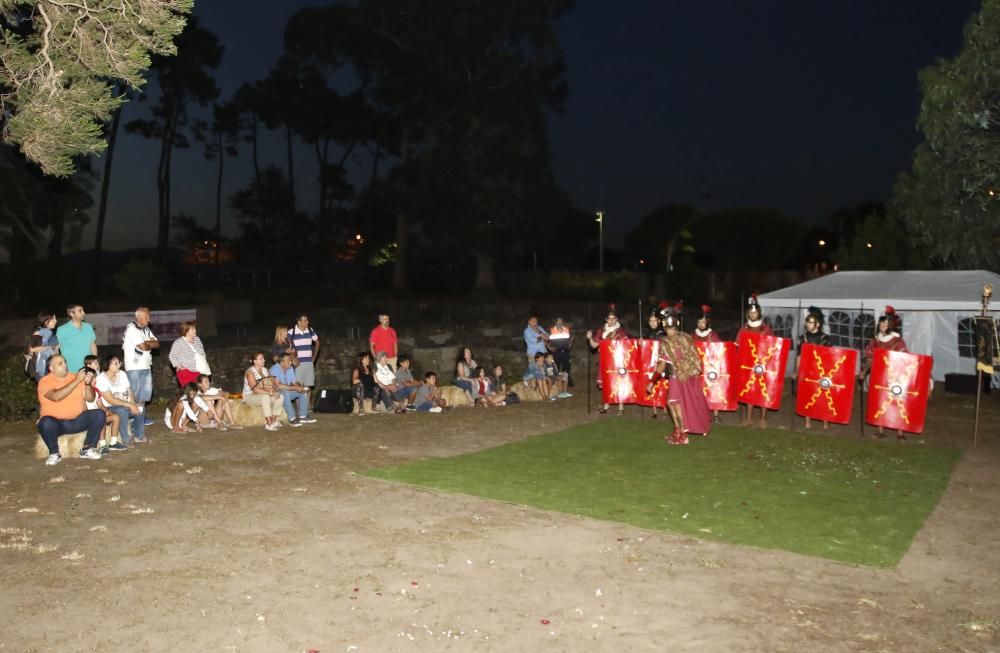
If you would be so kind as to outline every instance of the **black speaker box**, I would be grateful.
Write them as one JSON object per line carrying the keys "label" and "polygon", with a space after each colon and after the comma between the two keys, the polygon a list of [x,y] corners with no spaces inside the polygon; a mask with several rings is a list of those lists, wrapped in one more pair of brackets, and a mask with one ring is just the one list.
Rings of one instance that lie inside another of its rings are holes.
{"label": "black speaker box", "polygon": [[[960,394],[975,394],[978,374],[966,374],[950,373],[945,375],[945,391],[949,393]],[[990,375],[982,375],[982,386],[984,394],[989,394],[990,388]]]}

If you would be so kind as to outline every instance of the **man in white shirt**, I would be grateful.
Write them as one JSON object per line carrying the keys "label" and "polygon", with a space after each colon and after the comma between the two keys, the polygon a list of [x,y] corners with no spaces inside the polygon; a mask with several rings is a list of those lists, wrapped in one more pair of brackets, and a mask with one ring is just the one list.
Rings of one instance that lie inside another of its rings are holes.
{"label": "man in white shirt", "polygon": [[[123,338],[123,362],[135,402],[141,407],[151,400],[152,392],[152,376],[151,369],[152,349],[159,349],[159,341],[149,328],[150,314],[150,308],[141,306],[136,309],[134,319],[126,328]],[[146,427],[154,423],[146,417],[145,422]]]}

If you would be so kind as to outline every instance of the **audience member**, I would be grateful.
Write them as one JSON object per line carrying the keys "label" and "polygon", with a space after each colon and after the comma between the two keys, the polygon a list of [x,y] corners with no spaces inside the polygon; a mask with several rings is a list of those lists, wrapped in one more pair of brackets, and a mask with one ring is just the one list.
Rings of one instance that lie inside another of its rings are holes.
{"label": "audience member", "polygon": [[574,338],[570,326],[566,323],[562,317],[557,317],[554,326],[550,329],[549,342],[549,349],[553,353],[555,362],[559,371],[566,374],[567,383],[567,387],[571,387],[574,385],[572,380],[571,373],[572,364],[571,357],[571,352],[574,342]]}
{"label": "audience member", "polygon": [[493,367],[492,384],[496,391],[506,396],[508,389],[505,379],[503,367],[499,364],[494,364]]}
{"label": "audience member", "polygon": [[60,435],[86,431],[84,442],[79,454],[81,459],[98,460],[102,458],[96,447],[107,419],[103,410],[86,410],[85,401],[95,401],[96,396],[92,385],[95,376],[92,370],[83,367],[74,375],[69,375],[65,358],[58,354],[50,357],[48,364],[49,372],[38,382],[37,395],[40,406],[40,418],[37,423],[38,432],[48,448],[49,455],[45,461],[45,465],[57,465],[61,459],[58,446],[58,439]]}
{"label": "audience member", "polygon": [[417,412],[425,412],[440,413],[447,406],[447,402],[440,396],[440,390],[437,386],[437,378],[436,373],[432,371],[425,372],[424,383],[416,389],[414,399],[414,406]]}
{"label": "audience member", "polygon": [[265,365],[265,356],[263,352],[254,352],[252,359],[252,365],[245,373],[242,393],[244,404],[260,407],[265,418],[265,430],[274,431],[281,427],[278,416],[282,401],[281,395],[274,383]]}
{"label": "audience member", "polygon": [[411,403],[412,396],[416,388],[423,384],[413,378],[411,367],[412,363],[410,357],[401,354],[398,358],[398,366],[396,372],[395,378],[398,388],[393,397],[397,401]]}
{"label": "audience member", "polygon": [[[126,328],[123,337],[123,366],[131,388],[135,403],[144,408],[152,397],[152,350],[159,348],[160,343],[149,327],[150,309],[141,305],[135,310],[134,319]],[[148,426],[152,424],[143,410],[144,425]]]}
{"label": "audience member", "polygon": [[70,304],[66,310],[70,320],[58,327],[56,334],[60,347],[60,353],[64,357],[68,369],[76,370],[84,366],[83,358],[87,355],[97,355],[96,337],[93,327],[88,323],[84,321],[86,315],[83,306],[78,304]]}
{"label": "audience member", "polygon": [[371,361],[371,355],[367,352],[361,352],[358,356],[356,363],[352,371],[352,395],[358,406],[358,414],[362,416],[366,413],[364,403],[366,399],[370,400],[374,403],[377,388],[372,370]]}
{"label": "audience member", "polygon": [[211,375],[211,369],[208,364],[203,344],[197,334],[197,324],[193,321],[184,321],[181,326],[180,333],[181,337],[174,341],[168,356],[170,363],[174,366],[179,385],[182,389],[189,383],[194,383],[201,374]]}
{"label": "audience member", "polygon": [[394,410],[398,413],[405,409],[393,398],[400,387],[396,382],[395,372],[389,363],[387,352],[379,351],[376,355],[376,363],[374,377],[377,386],[376,395],[376,405],[383,407],[380,409],[385,411]]}
{"label": "audience member", "polygon": [[475,383],[478,396],[477,404],[485,407],[506,406],[505,396],[498,393],[493,385],[492,378],[487,375],[485,367],[479,367]]}
{"label": "audience member", "polygon": [[546,378],[553,392],[558,390],[557,398],[567,398],[573,395],[567,391],[567,384],[568,374],[559,370],[557,366],[553,352],[548,352],[545,356],[545,372]]}
{"label": "audience member", "polygon": [[199,375],[197,382],[200,397],[205,404],[209,417],[219,425],[219,429],[224,431],[230,429],[241,430],[244,428],[236,423],[231,411],[227,394],[220,389],[211,385],[212,377],[208,375]]}
{"label": "audience member", "polygon": [[[122,449],[127,448],[133,437],[136,442],[142,443],[146,441],[144,431],[145,426],[143,407],[135,401],[127,374],[122,371],[121,358],[117,355],[111,355],[106,360],[104,366],[104,372],[97,377],[96,385],[101,395],[101,400],[106,407],[119,418],[119,435]],[[131,435],[128,427],[131,421]],[[112,450],[118,447],[109,446]]]}
{"label": "audience member", "polygon": [[311,390],[315,384],[315,372],[314,365],[318,358],[321,344],[318,335],[315,330],[311,328],[308,314],[300,313],[295,325],[287,334],[294,350],[295,358],[299,363],[295,366],[296,381],[305,388],[307,415],[311,404]]}
{"label": "audience member", "polygon": [[50,357],[59,352],[59,346],[58,339],[55,333],[56,319],[54,313],[42,312],[38,314],[36,326],[29,341],[28,353],[30,358],[26,370],[37,383],[47,372],[47,364]]}
{"label": "audience member", "polygon": [[373,357],[380,351],[386,352],[388,359],[390,365],[395,369],[397,365],[398,349],[398,340],[396,332],[390,325],[390,317],[388,313],[383,312],[378,315],[378,323],[372,330],[369,337],[369,351]]}
{"label": "audience member", "polygon": [[182,389],[182,393],[175,403],[172,409],[165,411],[165,420],[171,431],[176,433],[193,432],[203,432],[203,427],[201,423],[201,418],[207,406],[205,402],[199,398],[197,384],[188,382]]}
{"label": "audience member", "polygon": [[549,341],[549,334],[540,326],[536,315],[531,315],[528,320],[527,325],[524,331],[524,338],[529,366],[533,364],[537,353],[545,353],[547,350],[547,344]]}
{"label": "audience member", "polygon": [[535,357],[531,365],[529,365],[523,377],[524,383],[537,391],[543,400],[555,400],[556,396],[551,396],[551,387],[545,372],[545,354],[540,352],[535,354]]}
{"label": "audience member", "polygon": [[291,331],[286,325],[278,325],[275,330],[274,340],[271,347],[271,359],[272,363],[279,363],[282,355],[286,353],[292,355],[292,366],[297,367],[299,363],[296,352],[289,335]]}
{"label": "audience member", "polygon": [[120,425],[120,419],[118,415],[110,410],[101,399],[101,392],[96,381],[100,378],[101,369],[98,356],[94,355],[87,355],[84,360],[84,366],[94,371],[95,381],[92,386],[95,396],[93,401],[85,401],[86,410],[102,410],[105,414],[106,421],[105,428],[97,445],[98,451],[102,456],[107,454],[112,450],[128,450],[119,440],[118,436]]}
{"label": "audience member", "polygon": [[478,365],[474,359],[472,350],[468,347],[464,347],[460,349],[459,357],[456,362],[454,385],[464,390],[467,397],[470,403],[474,402],[475,396],[475,387],[473,382],[477,374]]}
{"label": "audience member", "polygon": [[[295,374],[292,364],[292,355],[288,353],[282,353],[278,362],[271,367],[270,372],[281,395],[283,400],[284,409],[288,417],[289,425],[293,427],[298,427],[304,424],[317,422],[307,416],[307,406],[308,396],[305,391],[305,387],[296,381]],[[295,407],[296,403],[298,407],[297,414]]]}

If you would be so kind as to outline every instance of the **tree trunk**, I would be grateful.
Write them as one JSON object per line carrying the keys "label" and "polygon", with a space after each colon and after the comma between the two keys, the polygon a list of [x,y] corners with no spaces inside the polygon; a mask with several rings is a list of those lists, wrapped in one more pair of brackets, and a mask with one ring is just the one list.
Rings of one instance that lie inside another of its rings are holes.
{"label": "tree trunk", "polygon": [[[408,246],[407,240],[408,220],[408,211],[405,205],[407,202],[409,193],[404,192],[401,205],[397,212],[395,224],[395,238],[396,246],[393,267],[393,289],[399,291],[407,290],[408,286],[406,273]],[[405,126],[402,131],[400,165],[404,173],[409,162],[409,127]]]}
{"label": "tree trunk", "polygon": [[496,293],[495,262],[494,258],[478,250],[475,251],[476,263],[476,276],[473,288],[474,292],[478,294],[486,293],[492,295]]}
{"label": "tree trunk", "polygon": [[258,190],[260,186],[260,169],[258,155],[258,127],[257,116],[255,112],[251,112],[252,126],[251,142],[252,144],[252,157],[254,172],[255,183]]}
{"label": "tree trunk", "polygon": [[217,280],[221,278],[220,272],[221,246],[222,237],[221,210],[223,179],[225,152],[223,133],[220,130],[217,135],[217,141],[218,157],[219,161],[216,194],[216,213],[215,236],[214,259],[216,278]]}
{"label": "tree trunk", "polygon": [[106,220],[107,208],[115,147],[121,116],[124,106],[120,106],[115,112],[110,127],[101,190],[95,234],[95,262],[92,277],[93,290],[97,291],[101,286],[103,267],[103,239]]}
{"label": "tree trunk", "polygon": [[287,154],[288,176],[290,194],[291,210],[294,214],[296,207],[295,182],[295,178],[293,156],[293,130],[288,126],[286,126],[286,144]]}

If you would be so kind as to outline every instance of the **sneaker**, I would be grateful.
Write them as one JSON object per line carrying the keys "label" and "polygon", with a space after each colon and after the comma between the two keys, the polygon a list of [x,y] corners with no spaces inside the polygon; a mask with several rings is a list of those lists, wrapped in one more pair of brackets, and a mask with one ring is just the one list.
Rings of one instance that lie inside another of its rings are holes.
{"label": "sneaker", "polygon": [[172,413],[171,415],[171,411],[168,407],[165,411],[163,421],[164,419],[164,423],[168,429],[172,429],[171,419]]}
{"label": "sneaker", "polygon": [[264,428],[268,431],[273,431],[271,432],[278,430],[278,427],[273,424],[265,424]]}
{"label": "sneaker", "polygon": [[152,426],[156,423],[151,419],[145,416],[144,421],[144,426],[147,427]]}
{"label": "sneaker", "polygon": [[146,437],[140,438],[133,437],[133,442],[138,443],[142,443],[144,444],[148,442],[148,440]]}
{"label": "sneaker", "polygon": [[106,447],[112,451],[127,451],[129,447],[120,442],[116,442]]}
{"label": "sneaker", "polygon": [[557,397],[555,396],[551,396],[547,399],[549,399],[549,401],[556,401],[557,399]]}
{"label": "sneaker", "polygon": [[44,464],[48,466],[53,466],[57,464],[61,461],[61,455],[58,453],[53,453],[48,456]]}
{"label": "sneaker", "polygon": [[108,446],[102,446],[97,448],[98,453],[103,457],[109,456],[110,455],[110,451]]}
{"label": "sneaker", "polygon": [[88,447],[90,448],[81,449],[79,455],[80,459],[98,460],[102,457],[98,450],[92,447]]}
{"label": "sneaker", "polygon": [[310,424],[315,423],[318,421],[316,419],[308,417],[309,416],[303,416],[305,417],[300,417],[298,418],[298,422],[302,424]]}
{"label": "sneaker", "polygon": [[288,424],[292,427],[301,427],[302,423],[297,419],[293,419],[295,420],[290,420]]}
{"label": "sneaker", "polygon": [[434,413],[441,413],[443,409],[439,406],[434,406],[429,409],[429,412]]}
{"label": "sneaker", "polygon": [[570,393],[565,392],[562,392],[558,393],[557,398],[568,398],[572,396]]}

